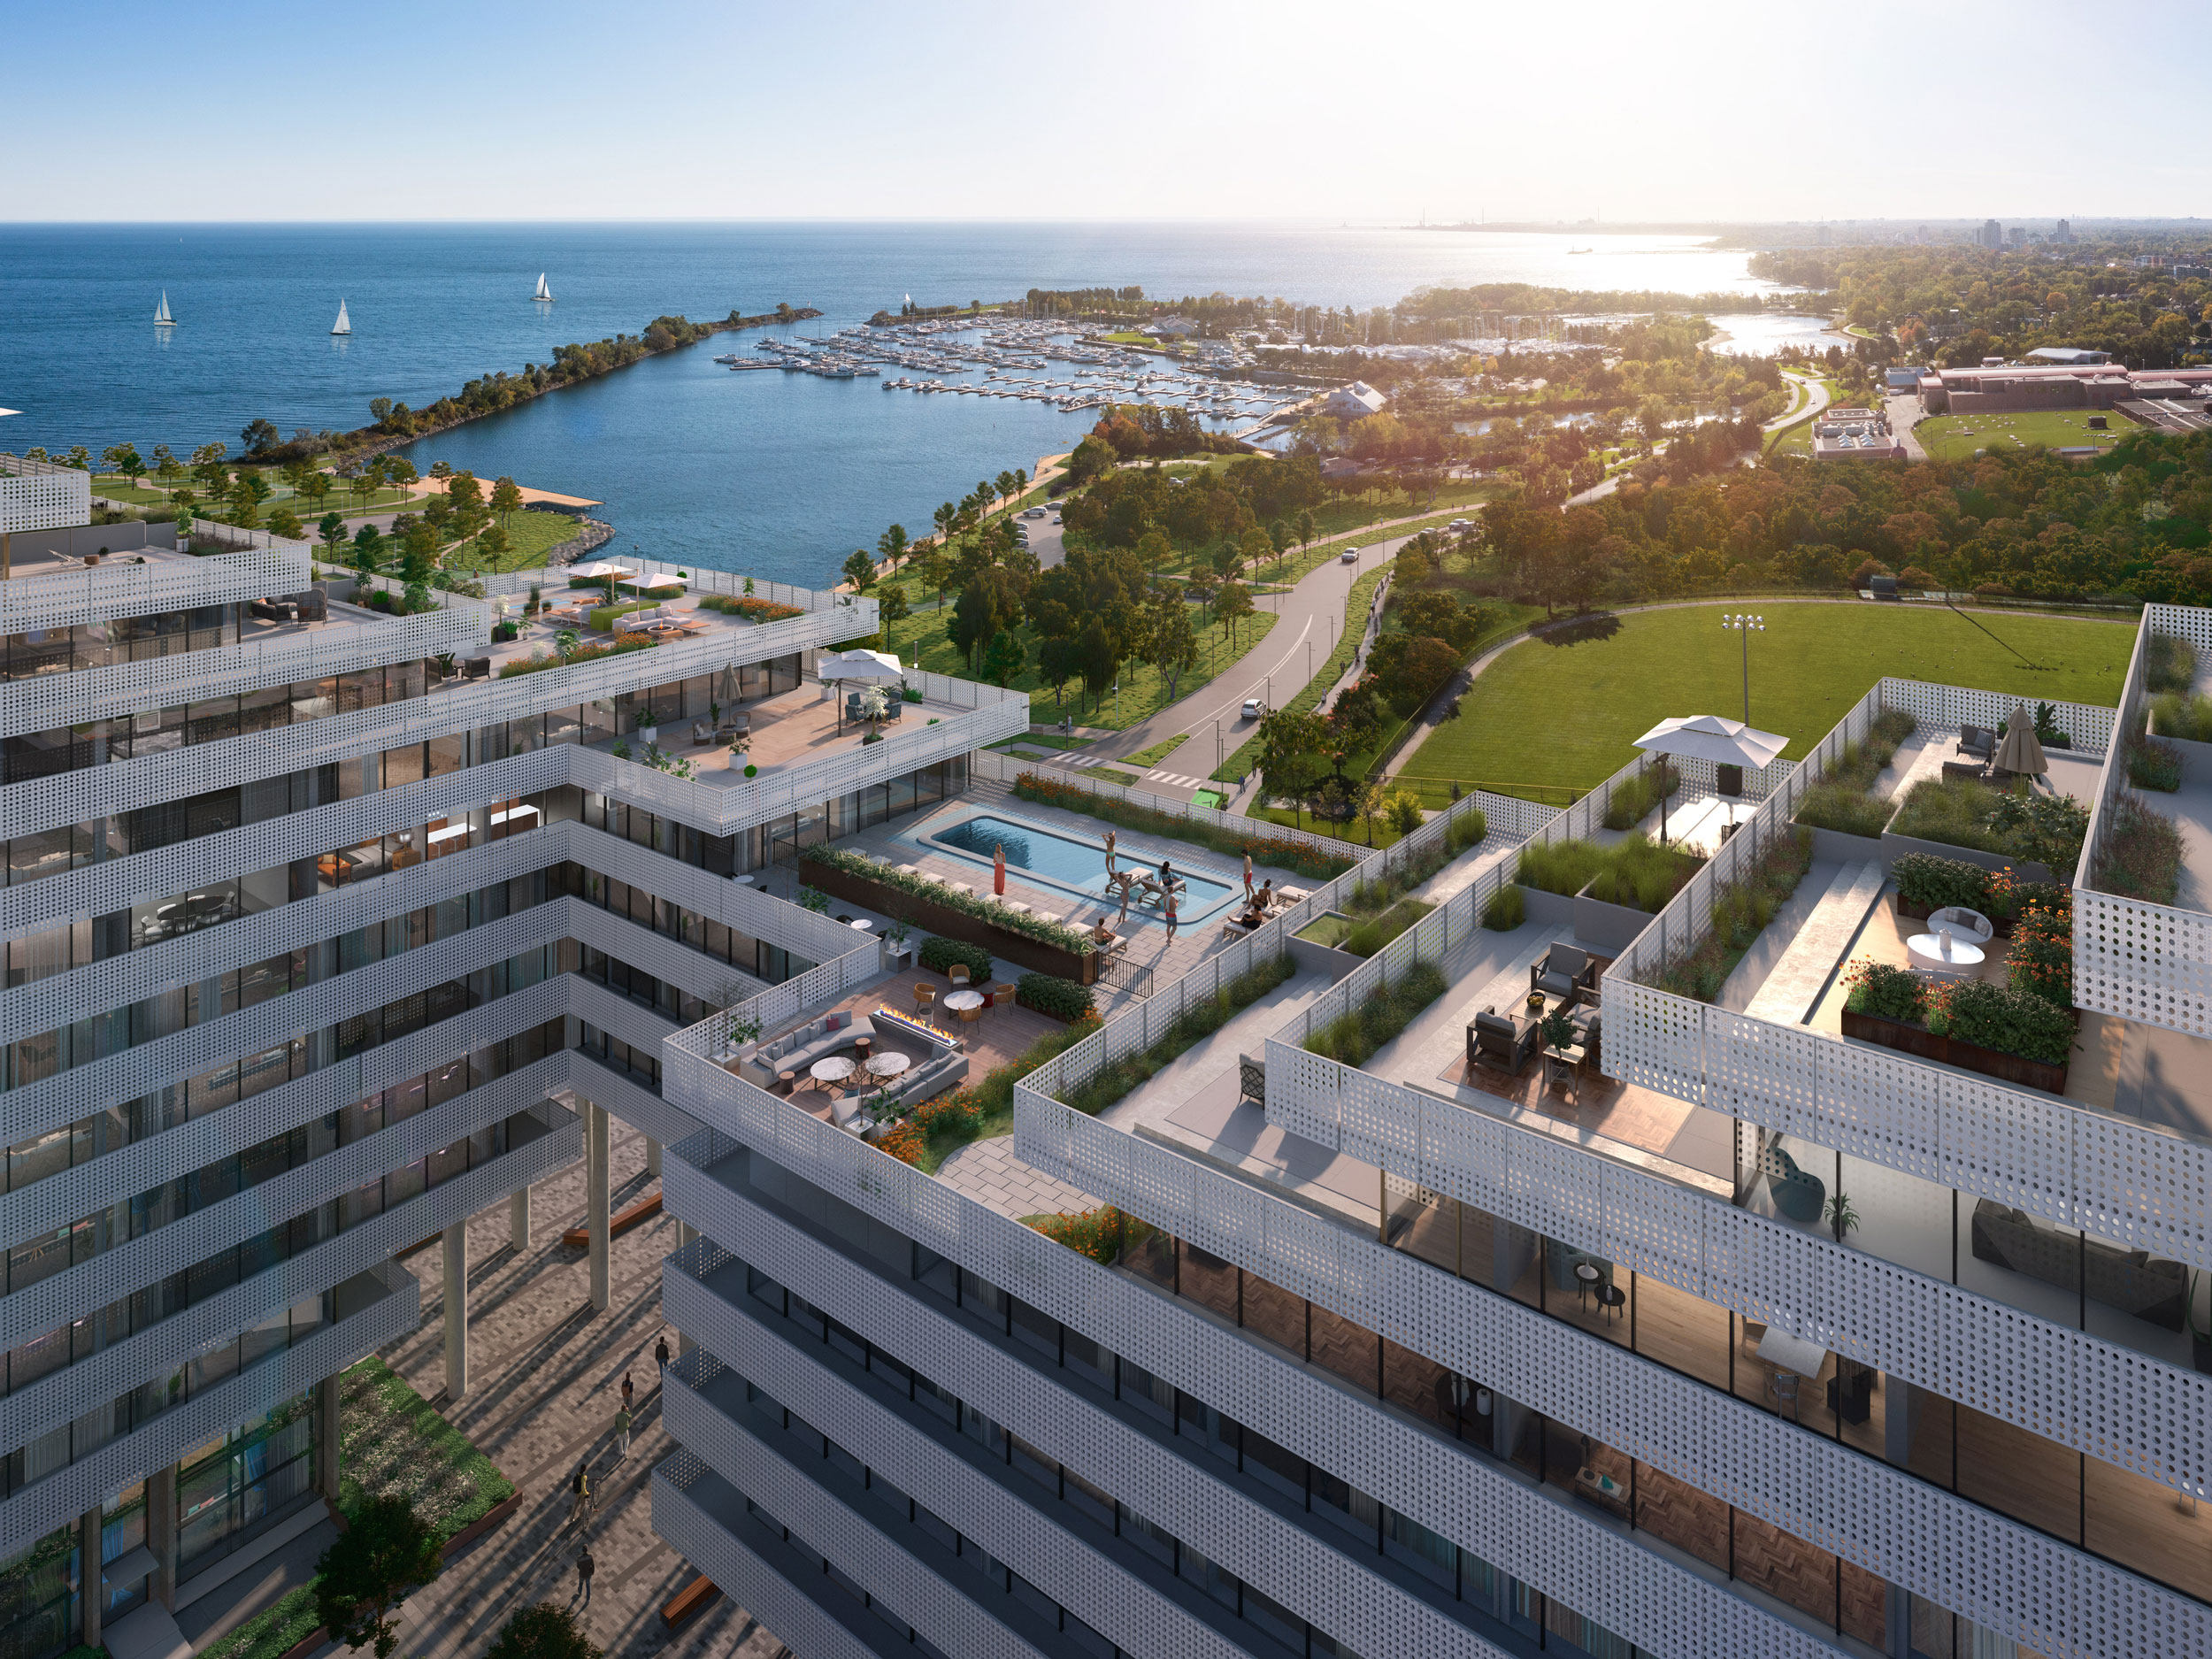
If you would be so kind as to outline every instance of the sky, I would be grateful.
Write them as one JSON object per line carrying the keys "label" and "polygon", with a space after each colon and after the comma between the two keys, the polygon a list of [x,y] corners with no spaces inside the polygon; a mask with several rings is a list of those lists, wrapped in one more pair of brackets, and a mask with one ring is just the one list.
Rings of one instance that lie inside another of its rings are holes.
{"label": "sky", "polygon": [[2202,142],[2201,74],[2212,59],[2212,6],[1925,0],[1911,4],[1526,4],[1117,0],[1115,4],[604,3],[585,0],[324,6],[222,0],[53,6],[22,0],[0,25],[11,65],[0,115],[0,220],[972,219],[1736,220],[2212,215],[2212,148]]}

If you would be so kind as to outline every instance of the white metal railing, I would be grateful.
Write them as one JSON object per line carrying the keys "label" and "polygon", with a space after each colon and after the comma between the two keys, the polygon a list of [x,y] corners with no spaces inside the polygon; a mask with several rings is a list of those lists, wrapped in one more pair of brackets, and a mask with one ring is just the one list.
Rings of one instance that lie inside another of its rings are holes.
{"label": "white metal railing", "polygon": [[197,558],[150,552],[143,565],[115,561],[73,571],[23,574],[0,584],[0,633],[13,634],[82,625],[119,617],[150,615],[300,591],[311,585],[311,564],[305,543],[276,541],[263,536],[238,552]]}
{"label": "white metal railing", "polygon": [[88,523],[90,516],[90,474],[51,463],[0,454],[0,533],[64,528]]}
{"label": "white metal railing", "polygon": [[[596,557],[641,575],[676,574],[685,578],[687,594],[756,598],[772,604],[795,606],[808,612],[842,611],[854,636],[874,631],[879,626],[877,600],[847,593],[811,589],[691,564],[613,555],[603,549]],[[470,574],[484,583],[488,595],[524,599],[533,587],[567,592],[576,572],[568,565]]]}
{"label": "white metal railing", "polygon": [[2107,893],[2095,887],[2095,874],[2118,802],[2125,795],[2145,802],[2127,780],[2127,738],[2143,732],[2149,694],[2147,683],[2148,642],[2158,634],[2186,640],[2195,648],[2200,663],[2212,658],[2212,610],[2153,603],[2145,608],[2118,709],[2118,729],[2124,736],[2107,751],[2099,795],[2076,871],[2072,917],[2075,1002],[2078,1007],[2200,1037],[2212,1036],[2212,913]]}

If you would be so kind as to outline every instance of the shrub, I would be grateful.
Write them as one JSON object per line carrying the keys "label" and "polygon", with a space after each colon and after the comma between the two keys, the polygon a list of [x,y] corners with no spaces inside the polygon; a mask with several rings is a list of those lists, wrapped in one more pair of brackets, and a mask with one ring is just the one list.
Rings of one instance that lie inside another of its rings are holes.
{"label": "shrub", "polygon": [[2101,833],[2098,856],[2093,872],[2093,885],[2101,891],[2162,904],[2172,904],[2177,893],[2183,842],[2173,821],[2125,794],[2114,800]]}
{"label": "shrub", "polygon": [[1743,956],[1800,883],[1812,863],[1812,837],[1801,829],[1778,835],[1763,849],[1756,864],[1724,886],[1712,900],[1708,931],[1691,949],[1664,964],[1653,980],[1660,988],[1709,1002],[1714,1002]]}
{"label": "shrub", "polygon": [[1325,881],[1352,867],[1358,859],[1328,853],[1287,837],[1272,834],[1256,820],[1249,829],[1230,829],[1133,803],[1030,772],[1018,773],[1012,791],[1021,798],[1092,816],[1122,827],[1185,841],[1228,856],[1239,856],[1248,848],[1256,862]]}
{"label": "shrub", "polygon": [[2187,741],[2203,742],[2212,741],[2212,697],[2171,691],[2152,698],[2152,726],[2158,735]]}
{"label": "shrub", "polygon": [[588,612],[588,623],[590,627],[602,633],[611,631],[614,622],[621,617],[636,611],[653,608],[660,603],[657,600],[636,600],[594,607]]}
{"label": "shrub", "polygon": [[1653,843],[1640,832],[1631,834],[1606,852],[1606,864],[1592,879],[1586,890],[1591,898],[1655,914],[1691,879],[1702,861],[1692,855]]}
{"label": "shrub", "polygon": [[1999,792],[1992,803],[1986,823],[2003,845],[1998,849],[2021,860],[2043,863],[2057,872],[2072,871],[2078,864],[2088,826],[2089,810],[2070,795]]}
{"label": "shrub", "polygon": [[873,1144],[887,1155],[910,1165],[920,1165],[925,1149],[925,1141],[920,1131],[910,1118],[895,1125],[878,1138]]}
{"label": "shrub", "polygon": [[1991,888],[1991,875],[1978,865],[1931,855],[1909,854],[1897,858],[1892,867],[1902,901],[1929,910],[1956,906],[1984,911]]}
{"label": "shrub", "polygon": [[2154,694],[2187,693],[2194,683],[2195,669],[2193,647],[2185,639],[2154,634],[2147,640],[2145,663],[2147,688]]}
{"label": "shrub", "polygon": [[1448,850],[1455,856],[1481,843],[1487,836],[1486,816],[1479,808],[1466,807],[1448,824],[1445,840]]}
{"label": "shrub", "polygon": [[1103,1066],[1091,1077],[1070,1087],[1061,1098],[1074,1110],[1094,1116],[1148,1080],[1160,1070],[1202,1039],[1220,1029],[1233,1015],[1290,979],[1296,970],[1287,953],[1269,957],[1228,982],[1211,997],[1187,1005],[1162,1036],[1147,1049]]}
{"label": "shrub", "polygon": [[1850,964],[1843,978],[1848,988],[1845,1008],[1854,1013],[1909,1023],[1919,1023],[1924,1012],[1924,982],[1909,970],[1893,964],[1862,959]]}
{"label": "shrub", "polygon": [[1998,793],[1986,784],[1970,778],[1925,779],[1913,786],[1888,826],[1891,833],[2001,854],[2009,851],[1989,828],[1986,819]]}
{"label": "shrub", "polygon": [[776,603],[749,595],[741,596],[707,594],[699,596],[697,603],[699,608],[744,617],[758,625],[804,615],[803,608]]}
{"label": "shrub", "polygon": [[1095,1007],[1092,988],[1065,979],[1039,972],[1030,972],[1021,975],[1016,983],[1018,1003],[1050,1018],[1070,1022],[1091,1014]]}
{"label": "shrub", "polygon": [[1360,924],[1349,932],[1340,948],[1348,952],[1363,957],[1371,957],[1436,907],[1429,902],[1410,897],[1402,899],[1379,917]]}
{"label": "shrub", "polygon": [[[1016,912],[976,895],[956,893],[944,885],[878,864],[860,855],[833,845],[807,849],[803,858],[851,878],[978,919],[1002,930],[1079,956],[1094,954],[1096,947],[1086,930]],[[878,900],[870,907],[887,913],[897,907]]]}
{"label": "shrub", "polygon": [[1603,821],[1609,830],[1627,830],[1642,820],[1661,800],[1671,796],[1680,787],[1679,773],[1663,760],[1659,764],[1640,771],[1613,788]]}
{"label": "shrub", "polygon": [[2039,996],[2063,1010],[2072,1010],[2071,979],[2073,962],[2070,901],[2062,895],[2058,904],[2032,903],[2024,909],[2016,924],[2008,955],[2008,983],[2015,989]]}
{"label": "shrub", "polygon": [[1977,908],[1993,918],[2017,918],[2032,906],[2070,908],[2070,892],[2065,885],[2053,882],[2024,881],[2016,879],[2009,866],[1988,876],[1988,891],[1985,903]]}
{"label": "shrub", "polygon": [[2066,1064],[2075,1039],[2075,1024],[2066,1012],[2042,995],[1981,980],[1970,980],[1941,987],[1949,1034],[1955,1040],[2054,1065]]}
{"label": "shrub", "polygon": [[2171,744],[2147,735],[2131,742],[2128,748],[2127,775],[2131,786],[2167,793],[2177,792],[2183,780],[2183,758],[2180,751]]}
{"label": "shrub", "polygon": [[1523,848],[1516,868],[1519,884],[1541,890],[1569,895],[1580,892],[1604,864],[1605,854],[1594,843],[1581,840],[1567,840],[1556,842],[1532,842]]}
{"label": "shrub", "polygon": [[1302,1046],[1309,1051],[1356,1068],[1363,1066],[1375,1052],[1396,1036],[1447,987],[1443,973],[1435,964],[1417,960],[1403,967],[1395,983],[1383,981],[1371,989],[1360,1004],[1307,1037]]}
{"label": "shrub", "polygon": [[988,979],[994,972],[992,952],[981,946],[934,935],[924,939],[917,956],[923,968],[943,974],[955,964],[965,964],[972,979],[980,981]]}
{"label": "shrub", "polygon": [[1120,1256],[1125,1231],[1123,1213],[1110,1205],[1087,1211],[1022,1217],[1022,1224],[1101,1264],[1111,1265]]}
{"label": "shrub", "polygon": [[1889,821],[1894,804],[1871,793],[1876,781],[1894,758],[1896,749],[1916,728],[1915,718],[1905,710],[1889,710],[1876,717],[1864,741],[1847,743],[1840,755],[1801,801],[1794,816],[1797,822],[1812,827],[1870,837],[1878,836]]}
{"label": "shrub", "polygon": [[1506,884],[1488,902],[1483,913],[1482,925],[1486,928],[1499,932],[1511,931],[1522,926],[1525,919],[1525,899],[1517,884]]}
{"label": "shrub", "polygon": [[529,657],[509,662],[502,666],[499,678],[503,679],[576,664],[618,654],[653,647],[659,642],[649,635],[632,635],[609,644],[584,645],[564,656],[534,653]]}

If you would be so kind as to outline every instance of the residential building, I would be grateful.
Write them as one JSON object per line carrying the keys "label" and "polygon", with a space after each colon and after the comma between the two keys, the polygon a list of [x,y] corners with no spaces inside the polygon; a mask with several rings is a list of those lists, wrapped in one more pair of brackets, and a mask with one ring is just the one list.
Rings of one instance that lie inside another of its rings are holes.
{"label": "residential building", "polygon": [[[512,594],[399,616],[345,602],[352,584],[317,581],[309,546],[205,524],[231,550],[196,557],[171,548],[168,526],[82,525],[89,480],[0,456],[0,506],[15,527],[0,596],[0,939],[6,942],[0,1110],[7,1126],[0,1525],[11,1652],[41,1659],[131,1618],[160,1630],[179,1603],[338,1488],[337,1374],[419,1324],[418,1283],[395,1255],[443,1235],[447,1392],[468,1391],[466,1219],[503,1201],[526,1240],[531,1185],[605,1141],[610,1112],[662,1143],[697,1131],[660,1087],[664,1038],[839,954],[855,933],[759,890],[779,858],[965,787],[970,749],[1027,728],[1026,697],[920,675],[878,741],[808,679],[822,649],[875,628],[873,602],[697,572],[690,586],[716,603],[580,661],[548,657],[560,618],[518,616],[532,583],[559,592],[562,572],[521,572]],[[606,1186],[597,1179],[588,1225],[594,1305],[608,1306]],[[493,642],[503,609],[525,637]]]}
{"label": "residential building", "polygon": [[1387,397],[1363,381],[1356,381],[1332,390],[1324,402],[1323,413],[1343,423],[1356,420],[1381,411],[1387,403]]}
{"label": "residential building", "polygon": [[[667,1204],[702,1234],[667,1260],[663,1304],[692,1348],[666,1381],[666,1425],[683,1448],[655,1471],[655,1528],[701,1572],[807,1654],[1633,1655],[2165,1655],[2212,1647],[2212,1515],[2198,1512],[2212,1457],[2212,1256],[2200,1198],[2212,1186],[2212,1025],[2193,878],[2174,906],[2106,895],[2097,877],[2127,790],[2124,743],[2144,695],[2139,649],[2120,710],[2058,703],[2049,783],[2098,810],[2073,882],[2072,949],[2082,1052],[2066,1070],[1999,1076],[1954,1033],[1948,1064],[1844,1025],[1849,961],[1905,962],[1911,934],[1879,841],[1823,842],[1787,913],[1701,984],[1700,945],[1735,882],[1774,856],[1799,802],[1886,710],[1917,721],[1897,770],[1932,778],[2014,699],[1896,679],[1878,683],[1806,760],[1733,776],[1685,761],[1669,833],[1707,860],[1660,914],[1601,914],[1521,888],[1528,919],[1506,934],[1484,926],[1524,841],[1588,838],[1635,766],[1565,812],[1475,795],[1253,933],[1207,941],[1181,974],[1110,994],[1103,1030],[1012,1083],[1012,1140],[923,1171],[771,1090],[712,1020],[664,1044],[666,1090],[706,1130],[668,1153]],[[1307,953],[1311,922],[1434,849],[1478,810],[1487,823],[1432,888],[1437,908],[1364,963]],[[861,957],[749,1005],[786,1044],[834,1042],[823,1022],[898,1014],[910,990]],[[1400,1033],[1351,1064],[1338,1034],[1424,971],[1443,987]],[[1544,1059],[1517,1011],[1533,987],[1580,1009],[1578,1048]],[[1289,952],[1291,981],[1224,1018],[1224,992]],[[2143,625],[2212,647],[2212,613],[2153,606]],[[1079,1250],[1024,1224],[1058,1212],[1102,1217]],[[1986,976],[2001,981],[2018,933],[1986,942]],[[1147,1085],[1112,1069],[1148,1048]],[[1014,768],[979,756],[982,788]]]}
{"label": "residential building", "polygon": [[1985,220],[1976,238],[1978,245],[1992,249],[2001,249],[2004,243],[2004,229],[1998,220],[1993,219]]}

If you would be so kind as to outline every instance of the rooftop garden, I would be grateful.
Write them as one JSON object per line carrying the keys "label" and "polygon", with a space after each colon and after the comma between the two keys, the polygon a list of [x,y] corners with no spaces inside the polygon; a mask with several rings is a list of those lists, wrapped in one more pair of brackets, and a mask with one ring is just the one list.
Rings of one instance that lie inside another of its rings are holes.
{"label": "rooftop garden", "polygon": [[1710,907],[1708,931],[1691,949],[1665,962],[1652,980],[1658,987],[1708,1003],[1716,1002],[1725,982],[1763,930],[1794,892],[1812,864],[1812,836],[1800,828],[1772,838],[1750,869],[1719,888]]}
{"label": "rooftop garden", "polygon": [[1609,848],[1579,839],[1530,843],[1520,852],[1516,878],[1519,885],[1570,896],[1579,895],[1655,915],[1689,880],[1704,862],[1694,855],[1654,843],[1640,831]]}
{"label": "rooftop garden", "polygon": [[1894,810],[1894,803],[1873,794],[1876,781],[1893,759],[1897,749],[1916,728],[1915,718],[1905,710],[1885,710],[1872,724],[1866,740],[1847,743],[1838,759],[1799,803],[1794,821],[1806,826],[1869,837],[1879,837]]}
{"label": "rooftop garden", "polygon": [[1292,957],[1286,952],[1265,959],[1219,988],[1213,997],[1188,1003],[1164,1035],[1146,1049],[1111,1063],[1066,1093],[1065,1104],[1094,1117],[1145,1082],[1196,1043],[1223,1028],[1234,1016],[1289,979],[1296,970]]}
{"label": "rooftop garden", "polygon": [[1309,1051],[1356,1068],[1363,1066],[1385,1045],[1394,1039],[1446,989],[1448,981],[1439,966],[1417,959],[1402,968],[1395,981],[1379,981],[1358,1005],[1308,1035],[1302,1045]]}
{"label": "rooftop garden", "polygon": [[[1096,948],[1087,931],[1015,911],[977,895],[958,893],[944,883],[916,874],[903,873],[856,853],[833,846],[818,846],[805,849],[805,861],[985,922],[994,927],[1078,956],[1093,955]],[[877,905],[889,913],[894,907]]]}
{"label": "rooftop garden", "polygon": [[2071,796],[2045,794],[2029,789],[2008,790],[1972,778],[1925,779],[1915,785],[1887,826],[1891,834],[1969,848],[2024,862],[2042,863],[2056,874],[2070,872],[2077,864],[2088,824],[2088,810]]}
{"label": "rooftop garden", "polygon": [[2186,693],[2193,685],[2196,667],[2194,648],[2188,641],[2174,636],[2152,634],[2147,642],[2145,659],[2146,687],[2153,695]]}
{"label": "rooftop garden", "polygon": [[1626,831],[1642,821],[1663,799],[1670,798],[1679,789],[1681,780],[1678,770],[1663,759],[1658,764],[1642,769],[1613,788],[1603,821],[1608,829]]}
{"label": "rooftop garden", "polygon": [[2090,881],[2099,891],[2164,905],[2172,905],[2177,896],[2183,848],[2179,831],[2173,820],[2124,793],[2112,802],[2103,826]]}
{"label": "rooftop garden", "polygon": [[936,1174],[947,1157],[973,1141],[1012,1133],[1012,1085],[1100,1029],[1096,1015],[1087,1015],[1061,1030],[1038,1038],[1018,1058],[987,1073],[982,1079],[920,1103],[875,1142],[879,1149],[928,1173]]}

